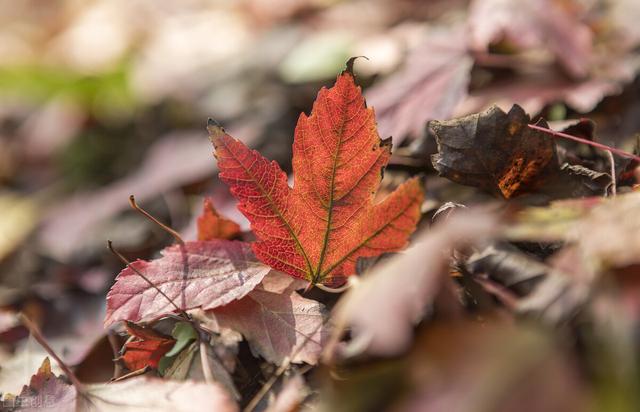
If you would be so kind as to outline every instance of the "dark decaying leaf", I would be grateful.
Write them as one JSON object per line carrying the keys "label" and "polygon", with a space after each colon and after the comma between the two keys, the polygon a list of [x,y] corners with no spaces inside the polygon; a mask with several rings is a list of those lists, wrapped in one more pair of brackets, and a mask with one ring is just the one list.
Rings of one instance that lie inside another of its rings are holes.
{"label": "dark decaying leaf", "polygon": [[[605,193],[605,189],[608,184],[608,175],[576,166],[560,166],[553,137],[540,131],[529,128],[530,118],[519,105],[514,105],[507,114],[495,105],[483,112],[447,121],[433,121],[428,124],[435,133],[439,152],[432,157],[432,162],[439,174],[457,183],[478,187],[508,199],[525,193],[538,192],[553,198],[574,197]],[[547,128],[546,122],[542,120],[538,124]]]}
{"label": "dark decaying leaf", "polygon": [[459,183],[478,187],[509,198],[537,185],[541,174],[556,161],[555,145],[552,137],[528,128],[530,117],[517,104],[506,114],[496,106],[492,106],[487,111],[448,121],[430,121],[430,127],[434,130],[438,145],[438,152],[432,159],[435,168],[441,175]]}
{"label": "dark decaying leaf", "polygon": [[[255,259],[248,244],[238,241],[216,240],[187,242],[183,245],[174,245],[164,249],[160,258],[150,261],[138,260],[130,265],[144,275],[153,285],[148,282],[128,266],[121,271],[107,296],[107,311],[105,327],[121,319],[135,322],[155,320],[176,310],[173,303],[183,310],[198,308],[211,309],[241,298],[252,290],[271,269]],[[166,297],[157,291],[162,290]],[[167,298],[172,299],[173,305]]]}
{"label": "dark decaying leaf", "polygon": [[488,246],[488,247],[472,255],[466,263],[467,270],[474,275],[487,274],[494,280],[506,287],[511,289],[519,295],[524,295],[528,293],[544,278],[548,271],[548,267],[543,263],[525,254],[515,247],[509,244],[503,243]]}
{"label": "dark decaying leaf", "polygon": [[[514,292],[515,303],[513,309],[521,314],[542,319],[546,322],[553,324],[566,320],[575,314],[587,297],[586,282],[575,276],[571,276],[561,268],[544,263],[533,257],[522,252],[514,246],[506,243],[500,243],[486,248],[470,257],[466,263],[466,267],[476,278],[482,286],[486,284],[480,280],[485,274],[493,281]],[[487,292],[493,293],[492,289]],[[497,294],[498,299],[502,298]]]}

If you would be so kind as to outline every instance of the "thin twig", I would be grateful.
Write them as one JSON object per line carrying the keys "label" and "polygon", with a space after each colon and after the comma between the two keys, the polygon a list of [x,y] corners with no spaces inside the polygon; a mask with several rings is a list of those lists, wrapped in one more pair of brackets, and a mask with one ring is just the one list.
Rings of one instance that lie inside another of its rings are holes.
{"label": "thin twig", "polygon": [[160,227],[167,232],[172,235],[179,244],[184,245],[185,243],[179,234],[175,230],[163,223],[158,220],[142,208],[136,203],[134,195],[130,195],[129,202],[132,208],[137,211],[156,224]]}
{"label": "thin twig", "polygon": [[629,158],[640,162],[640,157],[620,149],[615,148],[596,142],[585,139],[575,136],[570,135],[565,133],[559,132],[533,124],[528,125],[529,128],[544,132],[551,135],[575,141],[595,147],[599,148],[603,150],[615,153],[623,157]]}
{"label": "thin twig", "polygon": [[608,157],[610,162],[611,174],[611,195],[615,197],[617,193],[616,171],[615,170],[615,161],[613,155],[611,151],[607,151]]}
{"label": "thin twig", "polygon": [[111,383],[115,382],[119,382],[128,379],[132,377],[139,376],[144,374],[151,370],[151,366],[147,365],[137,370],[130,372],[112,380]]}
{"label": "thin twig", "polygon": [[326,292],[331,293],[341,293],[358,284],[359,282],[357,275],[349,277],[347,282],[343,286],[336,288],[331,288],[319,283],[314,285],[319,289]]}
{"label": "thin twig", "polygon": [[214,381],[213,373],[211,369],[211,366],[208,360],[208,355],[207,346],[204,340],[200,338],[199,341],[199,345],[201,361],[203,372],[204,378],[206,383],[213,383]]}
{"label": "thin twig", "polygon": [[120,357],[120,353],[119,342],[116,335],[113,330],[109,330],[107,334],[108,341],[112,349],[114,356],[114,372],[112,380],[118,379],[122,375],[124,371],[121,364],[121,362],[116,360]]}
{"label": "thin twig", "polygon": [[79,394],[86,395],[87,393],[83,384],[81,383],[73,372],[62,360],[55,352],[46,341],[36,325],[26,316],[22,313],[18,313],[18,318],[25,327],[29,330],[31,334],[45,350],[56,362],[62,370]]}

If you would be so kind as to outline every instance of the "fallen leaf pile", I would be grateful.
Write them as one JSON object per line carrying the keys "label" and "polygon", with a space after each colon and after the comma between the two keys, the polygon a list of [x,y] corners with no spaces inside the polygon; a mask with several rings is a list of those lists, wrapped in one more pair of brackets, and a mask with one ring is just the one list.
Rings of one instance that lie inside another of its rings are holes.
{"label": "fallen leaf pile", "polygon": [[[640,411],[640,101],[639,6],[632,1],[527,0],[473,0],[468,2],[243,0],[234,5],[166,3],[162,6],[116,0],[89,6],[42,6],[51,23],[33,15],[34,28],[14,28],[14,10],[0,18],[0,40],[27,62],[39,53],[74,72],[57,72],[55,67],[9,67],[0,52],[0,89],[20,90],[21,73],[36,73],[29,90],[48,102],[34,113],[25,102],[0,103],[0,183],[10,183],[0,193],[0,405],[2,411],[429,411]],[[180,130],[193,119],[198,118],[199,130]],[[113,151],[92,153],[91,144]],[[84,187],[73,186],[76,169]],[[55,39],[39,45],[45,31]],[[14,33],[32,33],[22,42]],[[25,149],[14,145],[24,135]]]}

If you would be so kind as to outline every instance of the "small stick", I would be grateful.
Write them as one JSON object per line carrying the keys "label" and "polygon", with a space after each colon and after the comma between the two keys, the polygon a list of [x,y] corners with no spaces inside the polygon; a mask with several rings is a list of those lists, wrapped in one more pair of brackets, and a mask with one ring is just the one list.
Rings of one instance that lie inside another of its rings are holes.
{"label": "small stick", "polygon": [[356,275],[349,277],[347,282],[342,286],[338,288],[331,288],[326,286],[319,283],[314,285],[319,289],[326,292],[331,293],[341,293],[347,290],[352,287],[354,287],[360,282]]}
{"label": "small stick", "polygon": [[613,155],[611,151],[607,151],[608,157],[610,162],[611,172],[611,195],[615,197],[617,193],[617,189],[615,165],[615,161]]}
{"label": "small stick", "polygon": [[132,208],[137,211],[156,224],[168,233],[172,235],[179,244],[184,245],[185,243],[181,237],[178,232],[158,220],[142,208],[136,203],[134,195],[130,195],[129,202]]}
{"label": "small stick", "polygon": [[207,346],[204,340],[201,337],[199,340],[200,355],[204,378],[206,383],[213,383],[214,381],[213,373],[211,369],[211,366],[208,360],[208,355]]}
{"label": "small stick", "polygon": [[120,362],[116,360],[120,357],[120,352],[119,343],[115,333],[110,329],[107,334],[108,341],[112,349],[114,356],[114,372],[112,380],[117,379],[122,376],[123,372],[123,368]]}
{"label": "small stick", "polygon": [[31,334],[46,351],[57,363],[79,394],[86,395],[86,391],[83,384],[81,383],[73,372],[62,360],[55,352],[46,341],[36,325],[26,316],[22,313],[18,313],[18,318],[24,326],[28,329]]}
{"label": "small stick", "polygon": [[570,135],[565,133],[559,132],[533,124],[529,124],[528,127],[535,130],[541,131],[548,134],[559,137],[575,141],[595,147],[599,148],[603,150],[615,153],[623,157],[629,158],[640,162],[640,157],[622,150],[615,148],[596,142],[585,139],[575,136]]}
{"label": "small stick", "polygon": [[147,365],[142,368],[135,371],[130,372],[112,380],[110,383],[114,382],[118,382],[133,377],[142,375],[146,373],[151,370],[150,366]]}

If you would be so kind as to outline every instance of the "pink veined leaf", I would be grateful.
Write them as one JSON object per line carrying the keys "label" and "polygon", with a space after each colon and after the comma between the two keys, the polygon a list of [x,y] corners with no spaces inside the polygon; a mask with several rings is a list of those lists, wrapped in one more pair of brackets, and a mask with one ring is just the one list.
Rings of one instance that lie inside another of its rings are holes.
{"label": "pink veined leaf", "polygon": [[140,376],[121,381],[89,385],[84,387],[86,393],[79,397],[76,388],[52,372],[49,359],[45,358],[42,365],[16,398],[5,398],[1,404],[8,409],[24,412],[36,412],[44,410],[56,412],[79,411],[98,411],[102,412],[123,411],[149,411],[196,412],[203,411],[234,412],[238,411],[237,406],[223,387],[215,383],[210,384],[202,382],[190,381],[183,382]]}
{"label": "pink veined leaf", "polygon": [[237,412],[239,409],[226,390],[218,383],[207,383],[190,380],[181,381],[160,379],[141,376],[122,381],[88,386],[89,398],[78,398],[78,411],[90,411],[97,410],[101,412],[134,411],[203,412],[207,411],[226,412]]}
{"label": "pink veined leaf", "polygon": [[[154,320],[176,311],[175,303],[182,311],[197,308],[210,309],[227,304],[234,300],[242,298],[254,288],[271,269],[259,262],[254,256],[249,245],[243,242],[222,240],[187,242],[183,245],[174,245],[163,249],[161,258],[150,261],[138,260],[130,265],[144,275],[153,285],[151,285],[129,267],[121,271],[107,296],[107,315],[104,323],[106,327],[117,321],[128,320],[134,322]],[[166,298],[172,299],[174,305]],[[166,297],[157,291],[162,291]]]}
{"label": "pink veined leaf", "polygon": [[304,298],[295,291],[303,283],[278,272],[271,272],[260,285],[243,298],[209,312],[218,328],[222,330],[226,328],[240,332],[247,340],[252,350],[274,364],[281,364],[287,356],[295,363],[305,362],[311,364],[316,364],[327,336],[328,330],[324,324],[326,316],[324,305],[314,300]]}
{"label": "pink veined leaf", "polygon": [[471,69],[473,60],[467,49],[467,28],[463,25],[458,25],[444,31],[431,31],[425,41],[408,55],[404,68],[368,90],[367,95],[368,104],[375,108],[380,135],[384,137],[392,136],[394,145],[399,144],[408,137],[415,139],[423,134],[426,121],[436,119],[449,118],[458,104],[466,98]]}

